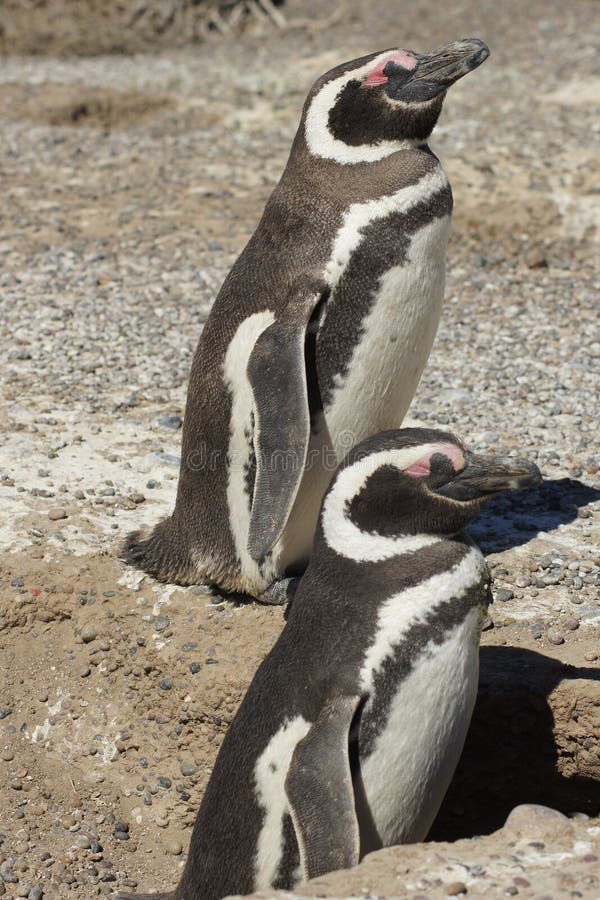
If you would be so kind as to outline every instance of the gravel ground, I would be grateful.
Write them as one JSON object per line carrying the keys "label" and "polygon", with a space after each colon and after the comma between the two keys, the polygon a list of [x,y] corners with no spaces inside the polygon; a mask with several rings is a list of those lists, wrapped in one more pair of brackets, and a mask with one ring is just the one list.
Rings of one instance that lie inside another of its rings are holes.
{"label": "gravel ground", "polygon": [[[170,512],[174,499],[186,379],[197,337],[219,284],[252,230],[286,159],[303,98],[313,78],[337,62],[397,42],[421,51],[467,34],[484,38],[493,52],[486,65],[452,89],[432,145],[443,161],[455,191],[454,231],[450,247],[446,305],[440,332],[410,414],[414,420],[451,427],[477,450],[511,452],[537,460],[547,480],[538,490],[496,501],[473,529],[495,574],[495,598],[483,644],[559,661],[572,675],[583,714],[563,699],[554,706],[558,765],[566,779],[587,779],[589,804],[561,793],[563,812],[598,813],[600,698],[598,694],[600,603],[600,451],[597,440],[600,191],[598,21],[596,1],[464,4],[445,10],[426,0],[408,26],[396,8],[379,1],[365,8],[351,0],[331,26],[322,27],[309,3],[290,7],[289,17],[309,20],[286,31],[147,56],[69,59],[6,57],[0,73],[1,129],[0,337],[5,362],[0,423],[0,495],[2,499],[0,582],[0,896],[94,896],[125,887],[168,887],[177,881],[191,826],[218,747],[251,676],[282,626],[281,610],[216,602],[196,590],[156,584],[115,559],[119,542],[128,531]],[[461,804],[454,800],[435,836],[455,834]]]}

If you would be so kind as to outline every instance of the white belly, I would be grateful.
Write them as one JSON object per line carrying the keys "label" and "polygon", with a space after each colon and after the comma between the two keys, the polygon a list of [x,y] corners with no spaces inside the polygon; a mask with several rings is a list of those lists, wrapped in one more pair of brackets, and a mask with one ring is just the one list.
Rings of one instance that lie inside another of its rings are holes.
{"label": "white belly", "polygon": [[413,235],[406,260],[400,265],[390,268],[380,279],[375,300],[365,322],[359,343],[355,347],[346,375],[339,378],[325,411],[328,427],[339,458],[347,451],[349,440],[353,444],[383,429],[399,427],[412,399],[431,349],[439,322],[444,291],[446,249],[451,217],[445,216],[434,220]]}
{"label": "white belly", "polygon": [[385,728],[377,737],[372,753],[360,763],[366,798],[377,830],[384,846],[423,840],[428,833],[451,780],[463,747],[477,693],[479,661],[480,610],[474,608],[460,625],[455,626],[442,645],[427,645],[411,673],[401,684],[391,703]]}

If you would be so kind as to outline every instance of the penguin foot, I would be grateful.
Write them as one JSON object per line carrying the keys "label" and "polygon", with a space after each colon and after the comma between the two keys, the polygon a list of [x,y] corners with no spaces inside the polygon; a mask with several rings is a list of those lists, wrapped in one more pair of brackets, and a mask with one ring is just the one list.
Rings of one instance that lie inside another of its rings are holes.
{"label": "penguin foot", "polygon": [[201,583],[196,583],[189,586],[193,588],[193,593],[198,594],[204,594],[210,597],[220,597],[223,599],[227,599],[223,592],[221,591],[217,585],[209,582],[203,582]]}
{"label": "penguin foot", "polygon": [[270,605],[282,605],[289,602],[293,597],[300,581],[299,577],[290,577],[281,579],[272,583],[267,589],[256,598],[258,602]]}
{"label": "penguin foot", "polygon": [[132,532],[126,538],[121,549],[121,557],[131,565],[146,572],[162,582],[170,582],[182,585],[192,585],[198,582],[198,573],[191,565],[188,557],[183,548],[185,544],[172,525],[172,520],[168,518],[158,523],[149,534],[139,531]]}

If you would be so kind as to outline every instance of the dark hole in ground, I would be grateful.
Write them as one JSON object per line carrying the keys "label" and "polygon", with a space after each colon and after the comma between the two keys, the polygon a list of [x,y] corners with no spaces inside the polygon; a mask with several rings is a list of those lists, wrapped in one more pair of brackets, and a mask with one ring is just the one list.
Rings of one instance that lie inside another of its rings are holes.
{"label": "dark hole in ground", "polygon": [[570,666],[536,652],[513,647],[482,647],[479,695],[471,726],[459,766],[428,839],[433,840],[452,840],[490,833],[502,826],[510,811],[521,803],[536,803],[555,808],[564,813],[582,812],[591,816],[600,814],[600,668]]}
{"label": "dark hole in ground", "polygon": [[162,111],[173,107],[173,101],[167,97],[159,97],[135,91],[117,91],[78,84],[66,85],[47,82],[39,85],[10,84],[0,85],[0,102],[4,114],[11,118],[28,120],[54,126],[85,126],[101,128],[106,131],[136,127],[141,123],[151,120]]}

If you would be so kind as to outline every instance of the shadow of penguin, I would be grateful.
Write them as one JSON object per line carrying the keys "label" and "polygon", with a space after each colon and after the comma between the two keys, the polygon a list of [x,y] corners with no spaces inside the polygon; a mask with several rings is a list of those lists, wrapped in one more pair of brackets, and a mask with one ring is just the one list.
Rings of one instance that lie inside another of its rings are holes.
{"label": "shadow of penguin", "polygon": [[[513,647],[482,647],[480,658],[480,686],[474,714],[461,759],[443,804],[428,837],[432,840],[452,840],[490,833],[503,825],[510,811],[518,804],[534,803],[550,806],[564,813],[581,812],[592,816],[600,813],[600,668],[570,666],[536,652]],[[579,680],[577,685],[568,684],[573,679]]]}
{"label": "shadow of penguin", "polygon": [[546,481],[525,491],[510,491],[498,496],[489,502],[476,521],[469,526],[468,532],[485,555],[504,551],[528,542],[542,532],[550,532],[562,525],[573,521],[586,513],[585,507],[600,499],[600,489],[586,485],[574,479],[563,479]]}

